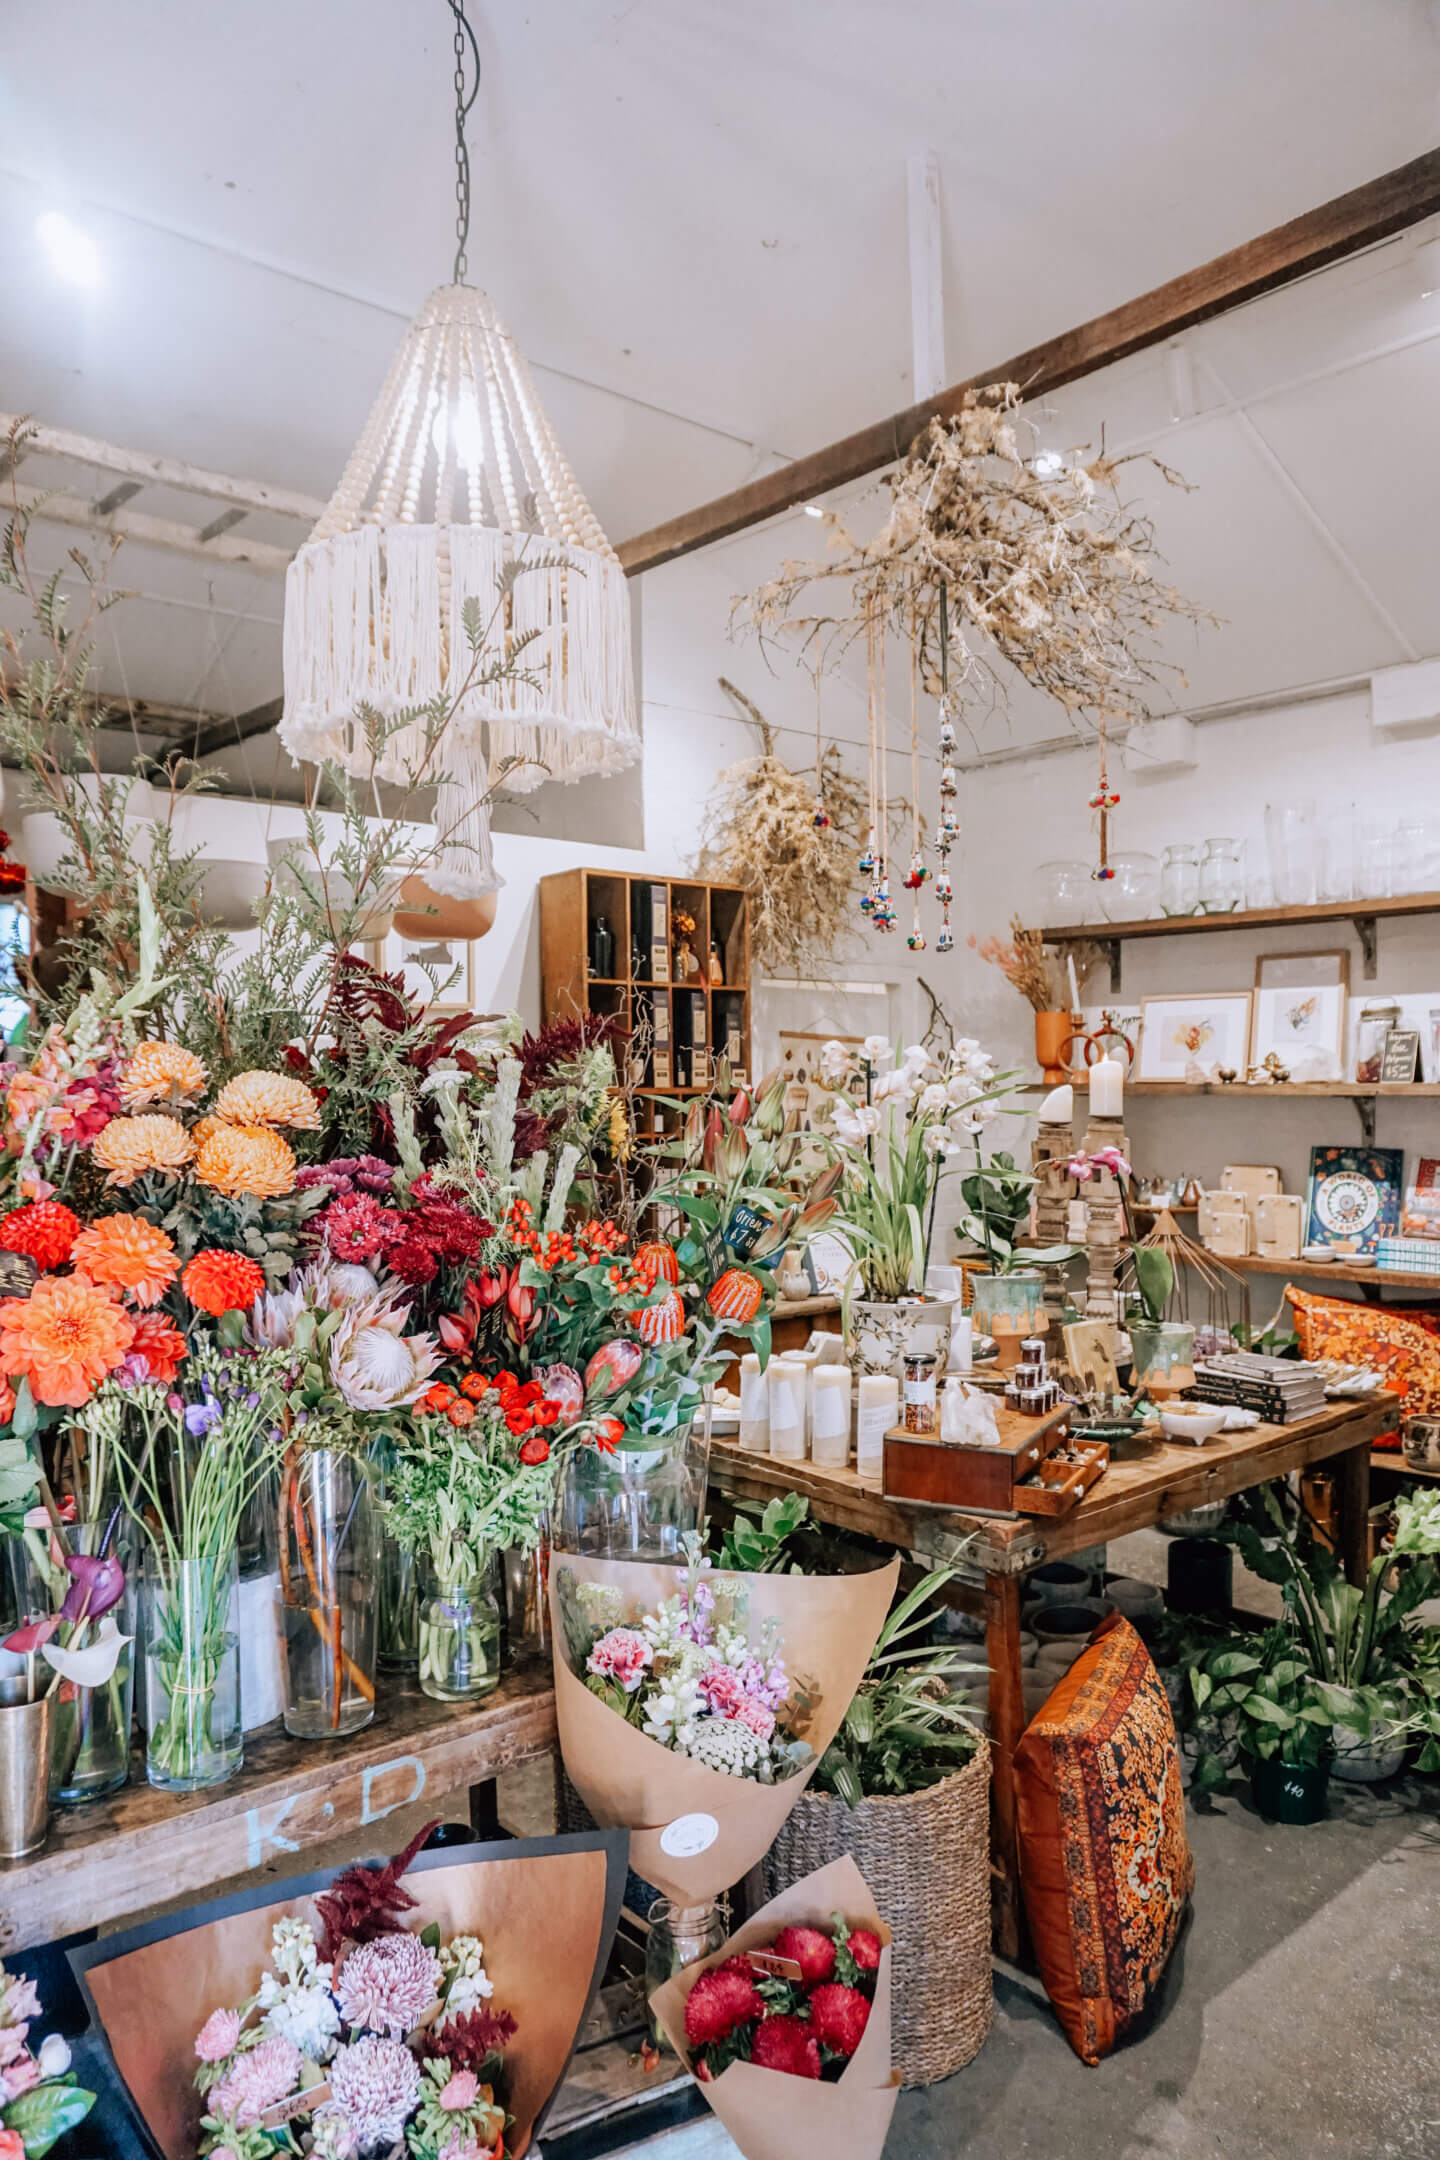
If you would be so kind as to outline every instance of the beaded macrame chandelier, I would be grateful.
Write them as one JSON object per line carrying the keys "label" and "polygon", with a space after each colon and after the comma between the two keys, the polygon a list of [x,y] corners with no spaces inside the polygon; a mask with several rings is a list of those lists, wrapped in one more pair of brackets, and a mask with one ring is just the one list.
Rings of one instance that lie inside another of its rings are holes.
{"label": "beaded macrame chandelier", "polygon": [[[479,87],[478,51],[458,0],[446,0],[455,21],[457,248],[453,281],[434,290],[408,330],[327,510],[287,571],[281,741],[297,761],[331,758],[357,777],[404,782],[426,761],[426,723],[393,729],[375,759],[360,714],[368,706],[388,719],[439,698],[454,706],[430,763],[438,779],[434,813],[440,852],[424,879],[439,894],[471,900],[499,887],[491,851],[489,790],[501,769],[512,790],[618,772],[638,756],[627,580],[543,413],[528,366],[486,295],[465,283],[470,171],[464,124]],[[486,667],[529,633],[516,671],[486,680]],[[483,628],[480,669],[462,618],[472,600]],[[467,42],[476,81],[465,96]]]}

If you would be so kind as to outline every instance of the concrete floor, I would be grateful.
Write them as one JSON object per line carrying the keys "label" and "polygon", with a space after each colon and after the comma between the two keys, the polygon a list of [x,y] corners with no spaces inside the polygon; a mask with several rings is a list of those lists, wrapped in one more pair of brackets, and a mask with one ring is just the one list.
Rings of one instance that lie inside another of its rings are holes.
{"label": "concrete floor", "polygon": [[[886,2152],[889,2160],[1160,2160],[1433,2160],[1440,2150],[1440,1860],[1434,1790],[1409,1784],[1394,1792],[1333,1798],[1331,1820],[1310,1829],[1268,1827],[1238,1798],[1190,1818],[1198,1879],[1194,1918],[1172,1972],[1166,2001],[1151,2030],[1092,2071],[1072,2054],[1043,1998],[1032,1985],[998,1972],[995,2029],[977,2061],[943,2085],[902,2093]],[[709,2120],[637,2149],[649,2160],[728,2160],[737,2148]]]}

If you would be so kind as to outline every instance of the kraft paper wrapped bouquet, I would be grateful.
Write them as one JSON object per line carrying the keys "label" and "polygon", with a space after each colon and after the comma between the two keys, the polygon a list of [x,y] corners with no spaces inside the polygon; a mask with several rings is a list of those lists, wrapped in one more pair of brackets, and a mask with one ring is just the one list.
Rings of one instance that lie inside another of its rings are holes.
{"label": "kraft paper wrapped bouquet", "polygon": [[708,1568],[693,1540],[685,1568],[556,1554],[551,1571],[557,1718],[566,1772],[597,1823],[630,1831],[630,1863],[640,1877],[683,1906],[709,1901],[759,1861],[795,1804],[846,1713],[890,1604],[900,1564],[842,1577],[738,1573]]}
{"label": "kraft paper wrapped bouquet", "polygon": [[901,2084],[891,2056],[891,1935],[854,1860],[844,1856],[791,1886],[765,1906],[713,1955],[680,1971],[650,1998],[656,2020],[746,2160],[795,2160],[795,2156],[830,2153],[848,2160],[879,2160]]}

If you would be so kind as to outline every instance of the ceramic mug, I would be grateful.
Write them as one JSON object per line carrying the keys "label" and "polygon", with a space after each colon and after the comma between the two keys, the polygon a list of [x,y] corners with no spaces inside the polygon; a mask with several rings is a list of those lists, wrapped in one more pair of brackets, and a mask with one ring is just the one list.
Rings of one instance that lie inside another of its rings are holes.
{"label": "ceramic mug", "polygon": [[1402,1430],[1402,1444],[1405,1460],[1413,1468],[1440,1469],[1440,1417],[1413,1417],[1405,1421]]}

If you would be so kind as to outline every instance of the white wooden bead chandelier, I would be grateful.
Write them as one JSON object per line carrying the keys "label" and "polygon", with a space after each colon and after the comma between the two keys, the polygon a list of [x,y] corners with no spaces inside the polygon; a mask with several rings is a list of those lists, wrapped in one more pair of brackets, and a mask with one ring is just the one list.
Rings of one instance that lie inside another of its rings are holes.
{"label": "white wooden bead chandelier", "polygon": [[[456,706],[432,761],[443,773],[433,813],[442,851],[425,879],[436,892],[466,900],[496,890],[486,793],[504,759],[523,759],[505,778],[512,790],[618,772],[637,757],[627,580],[542,411],[529,368],[486,295],[464,283],[469,186],[463,71],[468,26],[456,0],[446,0],[456,18],[458,247],[454,283],[436,288],[410,326],[328,507],[287,572],[282,740],[296,761],[331,758],[357,777],[402,780],[424,760],[425,726],[396,729],[374,761],[359,715],[367,705],[388,718],[441,696]],[[472,597],[485,630],[484,659],[502,659],[507,639],[534,632],[519,661],[523,674],[462,689],[475,659],[461,619]],[[502,598],[497,582],[507,563],[523,566]]]}

